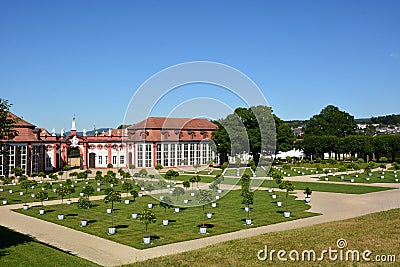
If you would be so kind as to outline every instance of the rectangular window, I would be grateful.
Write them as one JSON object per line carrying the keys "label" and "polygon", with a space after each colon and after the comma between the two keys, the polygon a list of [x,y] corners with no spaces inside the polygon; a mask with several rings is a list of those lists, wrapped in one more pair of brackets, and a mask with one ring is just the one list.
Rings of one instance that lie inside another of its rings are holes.
{"label": "rectangular window", "polygon": [[113,156],[112,159],[112,164],[115,165],[117,164],[117,156]]}
{"label": "rectangular window", "polygon": [[202,150],[202,164],[206,164],[207,162],[207,149],[206,144],[202,144],[201,146]]}
{"label": "rectangular window", "polygon": [[124,155],[121,155],[120,158],[120,164],[123,165],[125,164],[125,160]]}
{"label": "rectangular window", "polygon": [[179,144],[178,142],[177,147],[177,164],[178,166],[183,164],[181,162],[182,158],[182,144]]}
{"label": "rectangular window", "polygon": [[194,165],[195,159],[195,144],[190,144],[190,153],[189,164],[190,166]]}
{"label": "rectangular window", "polygon": [[137,147],[137,166],[139,167],[143,167],[143,146],[142,144],[138,144]]}
{"label": "rectangular window", "polygon": [[45,160],[45,167],[48,168],[52,168],[51,158],[50,157],[46,157]]}
{"label": "rectangular window", "polygon": [[33,149],[32,154],[33,152],[32,159],[32,172],[36,173],[36,175],[39,171],[39,155],[40,147],[38,146],[33,146]]}
{"label": "rectangular window", "polygon": [[168,144],[164,144],[163,147],[163,166],[169,166],[169,153]]}
{"label": "rectangular window", "polygon": [[98,156],[98,164],[101,165],[103,164],[102,158],[103,160],[102,156]]}
{"label": "rectangular window", "polygon": [[181,165],[188,165],[188,144],[184,144],[184,156],[182,160],[183,160],[183,164]]}
{"label": "rectangular window", "polygon": [[108,156],[105,156],[105,163],[107,166],[108,162]]}
{"label": "rectangular window", "polygon": [[200,164],[200,158],[201,154],[199,153],[201,153],[200,148],[200,144],[197,144],[196,147],[196,164]]}
{"label": "rectangular window", "polygon": [[175,148],[176,144],[171,144],[170,147],[170,166],[176,166],[175,160],[176,162]]}
{"label": "rectangular window", "polygon": [[145,147],[146,145],[145,156],[145,167],[151,167],[152,161],[152,144],[146,144]]}
{"label": "rectangular window", "polygon": [[161,164],[161,144],[157,144],[156,147],[156,164]]}
{"label": "rectangular window", "polygon": [[3,157],[1,153],[0,154],[0,175],[3,176],[4,175],[3,172]]}
{"label": "rectangular window", "polygon": [[9,163],[8,161],[9,167],[9,172],[11,175],[12,171],[11,173],[12,170],[15,166],[15,147],[13,146],[9,146]]}
{"label": "rectangular window", "polygon": [[19,161],[19,166],[26,171],[25,172],[26,174],[27,162],[27,146],[20,146],[19,149],[19,153],[18,157]]}

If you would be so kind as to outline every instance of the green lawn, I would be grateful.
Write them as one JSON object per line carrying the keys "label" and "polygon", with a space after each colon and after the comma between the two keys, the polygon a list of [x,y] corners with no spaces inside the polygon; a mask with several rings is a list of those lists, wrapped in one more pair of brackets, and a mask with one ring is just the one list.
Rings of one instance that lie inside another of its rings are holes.
{"label": "green lawn", "polygon": [[[167,211],[166,217],[172,222],[169,226],[162,226],[162,220],[164,216],[164,210],[157,205],[152,208],[157,217],[157,222],[149,227],[149,233],[154,237],[150,246],[142,245],[145,226],[138,221],[130,218],[133,210],[133,204],[119,203],[115,205],[114,220],[118,233],[114,235],[107,235],[108,228],[111,224],[111,215],[106,213],[106,208],[110,206],[105,204],[101,201],[94,201],[94,207],[87,211],[87,218],[90,224],[86,227],[79,227],[83,212],[77,208],[76,204],[60,206],[62,205],[46,206],[46,215],[39,215],[39,207],[33,207],[26,211],[22,210],[17,211],[25,214],[95,235],[137,248],[144,248],[204,237],[198,233],[202,218],[202,207],[195,207],[184,209],[175,214],[173,209]],[[316,215],[305,211],[310,207],[304,201],[296,200],[294,196],[289,197],[288,209],[293,213],[290,219],[283,218],[284,207],[277,207],[276,202],[264,191],[255,191],[254,204],[249,215],[253,220],[253,226],[246,226],[244,221],[247,216],[241,203],[240,191],[231,191],[218,201],[216,209],[207,204],[205,209],[213,212],[213,219],[204,219],[209,228],[207,236],[225,233],[253,227],[257,227]],[[136,211],[140,211],[147,206],[147,203],[158,203],[153,198],[146,196],[141,198],[137,198]],[[61,213],[61,208],[67,219],[61,221],[57,221],[57,214]]]}
{"label": "green lawn", "polygon": [[[394,180],[399,178],[394,176],[396,175],[393,171],[391,172],[385,172],[383,175],[381,171],[371,172],[371,176],[363,172],[364,173],[357,173],[338,175],[334,176],[329,174],[328,179],[329,181],[346,182],[351,183],[351,179],[354,179],[354,183],[399,183]],[[319,179],[323,181],[325,181],[326,176],[324,175],[319,178]],[[370,178],[367,182],[366,178]],[[383,176],[385,178],[380,178]]]}
{"label": "green lawn", "polygon": [[[303,190],[307,187],[310,187],[313,191],[328,192],[336,193],[357,194],[363,194],[368,193],[388,190],[393,189],[388,187],[368,186],[345,184],[322,183],[316,182],[297,182],[293,181],[296,190]],[[277,184],[273,181],[266,180],[262,184],[263,187],[270,187],[277,188]]]}
{"label": "green lawn", "polygon": [[[249,238],[224,242],[201,249],[139,262],[128,266],[140,266],[164,267],[173,266],[287,266],[399,266],[400,256],[400,215],[400,209],[393,210],[376,213],[343,221],[333,222],[290,230],[265,234]],[[326,250],[330,248],[338,250],[336,243],[339,238],[346,239],[348,246],[342,251],[346,253],[347,249],[361,251],[368,250],[372,251],[371,260],[377,255],[396,255],[396,262],[379,263],[374,261],[369,262],[341,261],[331,261],[326,253],[323,261],[291,261],[286,253],[287,261],[279,261],[276,256],[278,249],[287,251],[294,250],[301,252],[305,250],[313,250],[320,255],[322,250]],[[257,253],[264,248],[268,245],[268,251],[275,250],[273,261],[268,260],[262,261],[258,260]]]}
{"label": "green lawn", "polygon": [[50,266],[99,266],[91,262],[64,252],[42,243],[33,238],[13,231],[0,225],[0,266],[8,266],[12,267],[25,266],[35,267]]}

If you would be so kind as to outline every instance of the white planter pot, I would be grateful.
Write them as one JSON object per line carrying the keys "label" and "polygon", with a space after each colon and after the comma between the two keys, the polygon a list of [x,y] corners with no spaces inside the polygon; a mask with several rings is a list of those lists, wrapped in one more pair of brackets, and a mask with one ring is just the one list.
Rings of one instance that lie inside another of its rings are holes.
{"label": "white planter pot", "polygon": [[45,189],[46,188],[42,187],[41,190],[44,191]]}
{"label": "white planter pot", "polygon": [[67,200],[66,204],[67,202],[67,205],[71,205],[72,203],[72,201],[71,200]]}
{"label": "white planter pot", "polygon": [[64,185],[60,184],[58,185],[61,187]]}
{"label": "white planter pot", "polygon": [[180,212],[180,208],[179,207],[175,207],[174,211],[176,212],[174,213],[179,213]]}
{"label": "white planter pot", "polygon": [[84,193],[80,193],[80,196],[83,197],[84,195]]}
{"label": "white planter pot", "polygon": [[77,182],[79,181],[75,181],[75,184],[79,183]]}
{"label": "white planter pot", "polygon": [[97,188],[97,192],[100,192],[101,190],[101,188]]}
{"label": "white planter pot", "polygon": [[109,227],[108,230],[108,234],[111,235],[115,234],[116,232],[116,228],[114,227]]}
{"label": "white planter pot", "polygon": [[53,189],[53,192],[56,192],[57,189]]}
{"label": "white planter pot", "polygon": [[163,200],[164,198],[164,196],[160,196],[160,200]]}
{"label": "white planter pot", "polygon": [[76,187],[72,184],[71,187],[72,188]]}
{"label": "white planter pot", "polygon": [[214,202],[210,205],[214,208],[218,205],[216,204],[218,203]]}
{"label": "white planter pot", "polygon": [[131,215],[132,219],[137,219],[138,214],[136,213],[132,213]]}
{"label": "white planter pot", "polygon": [[282,206],[282,202],[280,201],[278,201],[277,204],[278,207],[281,207]]}
{"label": "white planter pot", "polygon": [[290,211],[285,212],[287,211],[284,212],[284,217],[287,218],[289,218],[291,214]]}
{"label": "white planter pot", "polygon": [[355,175],[356,178],[358,178],[358,175]]}
{"label": "white planter pot", "polygon": [[382,174],[381,179],[384,179],[384,176]]}
{"label": "white planter pot", "polygon": [[173,191],[171,190],[169,190],[169,194],[173,194]]}
{"label": "white planter pot", "polygon": [[214,197],[216,198],[214,199],[219,200],[220,198],[220,196],[218,195]]}
{"label": "white planter pot", "polygon": [[277,197],[277,195],[273,194],[272,197],[272,199],[276,199]]}
{"label": "white planter pot", "polygon": [[9,192],[11,195],[13,192],[13,190],[10,189]]}
{"label": "white planter pot", "polygon": [[112,184],[110,184],[110,187],[113,188],[115,186]]}
{"label": "white planter pot", "polygon": [[144,187],[141,187],[141,190],[144,191],[145,190]]}
{"label": "white planter pot", "polygon": [[326,181],[330,180],[326,177],[325,180]]}
{"label": "white planter pot", "polygon": [[341,179],[344,179],[344,176],[341,176]]}
{"label": "white planter pot", "polygon": [[129,204],[130,202],[130,200],[129,199],[125,199],[124,202],[125,204]]}
{"label": "white planter pot", "polygon": [[246,220],[246,225],[251,225],[252,223],[252,219],[248,218]]}
{"label": "white planter pot", "polygon": [[45,214],[45,210],[44,209],[40,209],[39,212],[40,215],[44,215]]}
{"label": "white planter pot", "polygon": [[268,193],[272,193],[273,191],[272,187],[271,189],[270,187],[268,190]]}
{"label": "white planter pot", "polygon": [[85,182],[85,184],[89,184],[89,182]]}
{"label": "white planter pot", "polygon": [[198,187],[196,187],[195,190],[198,191],[201,189]]}
{"label": "white planter pot", "polygon": [[21,196],[24,195],[24,192],[19,192],[20,197]]}
{"label": "white planter pot", "polygon": [[97,182],[97,186],[100,186],[102,184],[98,183]]}
{"label": "white planter pot", "polygon": [[3,205],[7,205],[8,201],[7,203],[7,200],[3,200],[2,203]]}
{"label": "white planter pot", "polygon": [[111,208],[107,208],[106,212],[108,213],[106,214],[111,214],[112,213],[112,209]]}
{"label": "white planter pot", "polygon": [[148,203],[147,205],[150,210],[153,206],[153,204],[152,203]]}
{"label": "white planter pot", "polygon": [[34,198],[35,198],[35,194],[31,194],[31,197]]}
{"label": "white planter pot", "polygon": [[170,184],[166,184],[168,185],[165,187],[170,188]]}
{"label": "white planter pot", "polygon": [[398,182],[398,179],[396,177],[395,182]]}
{"label": "white planter pot", "polygon": [[210,219],[212,218],[212,213],[208,212],[210,213],[207,213],[207,218]]}
{"label": "white planter pot", "polygon": [[200,227],[200,234],[206,234],[207,232],[207,228],[205,227]]}
{"label": "white planter pot", "polygon": [[87,226],[88,222],[87,220],[82,220],[81,223],[82,228],[83,227]]}
{"label": "white planter pot", "polygon": [[221,191],[223,190],[219,189],[217,190],[218,194],[221,194],[223,192]]}
{"label": "white planter pot", "polygon": [[144,195],[142,193],[138,193],[138,196],[141,197]]}
{"label": "white planter pot", "polygon": [[168,226],[168,220],[166,219],[165,218],[162,222],[163,226]]}
{"label": "white planter pot", "polygon": [[184,204],[188,204],[188,199],[184,199]]}
{"label": "white planter pot", "polygon": [[308,203],[312,200],[311,199],[310,197],[306,197],[305,200],[306,203]]}
{"label": "white planter pot", "polygon": [[249,211],[249,207],[247,206],[245,206],[244,209],[245,212],[248,212]]}
{"label": "white planter pot", "polygon": [[58,214],[57,216],[58,220],[64,220],[64,214]]}
{"label": "white planter pot", "polygon": [[23,210],[28,210],[29,209],[29,205],[25,204],[23,206]]}
{"label": "white planter pot", "polygon": [[368,177],[367,176],[366,181],[369,181],[371,179]]}
{"label": "white planter pot", "polygon": [[196,195],[194,194],[196,193],[192,192],[189,194],[193,197]]}
{"label": "white planter pot", "polygon": [[353,183],[354,181],[354,179],[351,179],[350,182]]}
{"label": "white planter pot", "polygon": [[370,176],[372,176],[372,173],[367,174]]}
{"label": "white planter pot", "polygon": [[146,245],[151,243],[151,238],[149,237],[143,237],[143,243],[146,244]]}

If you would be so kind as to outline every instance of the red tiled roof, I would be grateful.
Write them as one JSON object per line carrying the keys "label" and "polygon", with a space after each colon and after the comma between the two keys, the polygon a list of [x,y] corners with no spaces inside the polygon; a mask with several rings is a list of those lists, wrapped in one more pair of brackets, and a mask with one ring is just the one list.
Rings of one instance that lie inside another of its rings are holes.
{"label": "red tiled roof", "polygon": [[205,119],[197,118],[178,118],[156,117],[150,117],[133,125],[128,128],[129,129],[169,129],[192,130],[213,130],[217,128],[217,125]]}
{"label": "red tiled roof", "polygon": [[15,128],[35,128],[36,126],[32,124],[17,116],[11,112],[9,112],[8,117],[11,119],[17,120],[17,122],[13,124]]}

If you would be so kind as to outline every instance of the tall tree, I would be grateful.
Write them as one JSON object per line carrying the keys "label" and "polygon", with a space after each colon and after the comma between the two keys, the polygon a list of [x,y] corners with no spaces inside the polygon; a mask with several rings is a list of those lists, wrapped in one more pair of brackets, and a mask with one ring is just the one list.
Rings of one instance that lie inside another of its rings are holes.
{"label": "tall tree", "polygon": [[354,118],[350,114],[340,110],[337,106],[329,105],[318,114],[313,116],[308,122],[305,127],[304,132],[305,136],[309,135],[326,136],[333,136],[342,137],[350,135],[355,135],[356,125]]}
{"label": "tall tree", "polygon": [[[14,125],[18,120],[15,118],[10,117],[10,115],[9,110],[12,105],[7,102],[9,101],[1,98],[0,99],[0,141],[3,140],[7,140],[12,139],[16,136],[17,132],[18,131],[14,130]],[[6,145],[5,143],[1,142],[0,143],[0,154],[4,154],[3,155],[7,154]]]}

